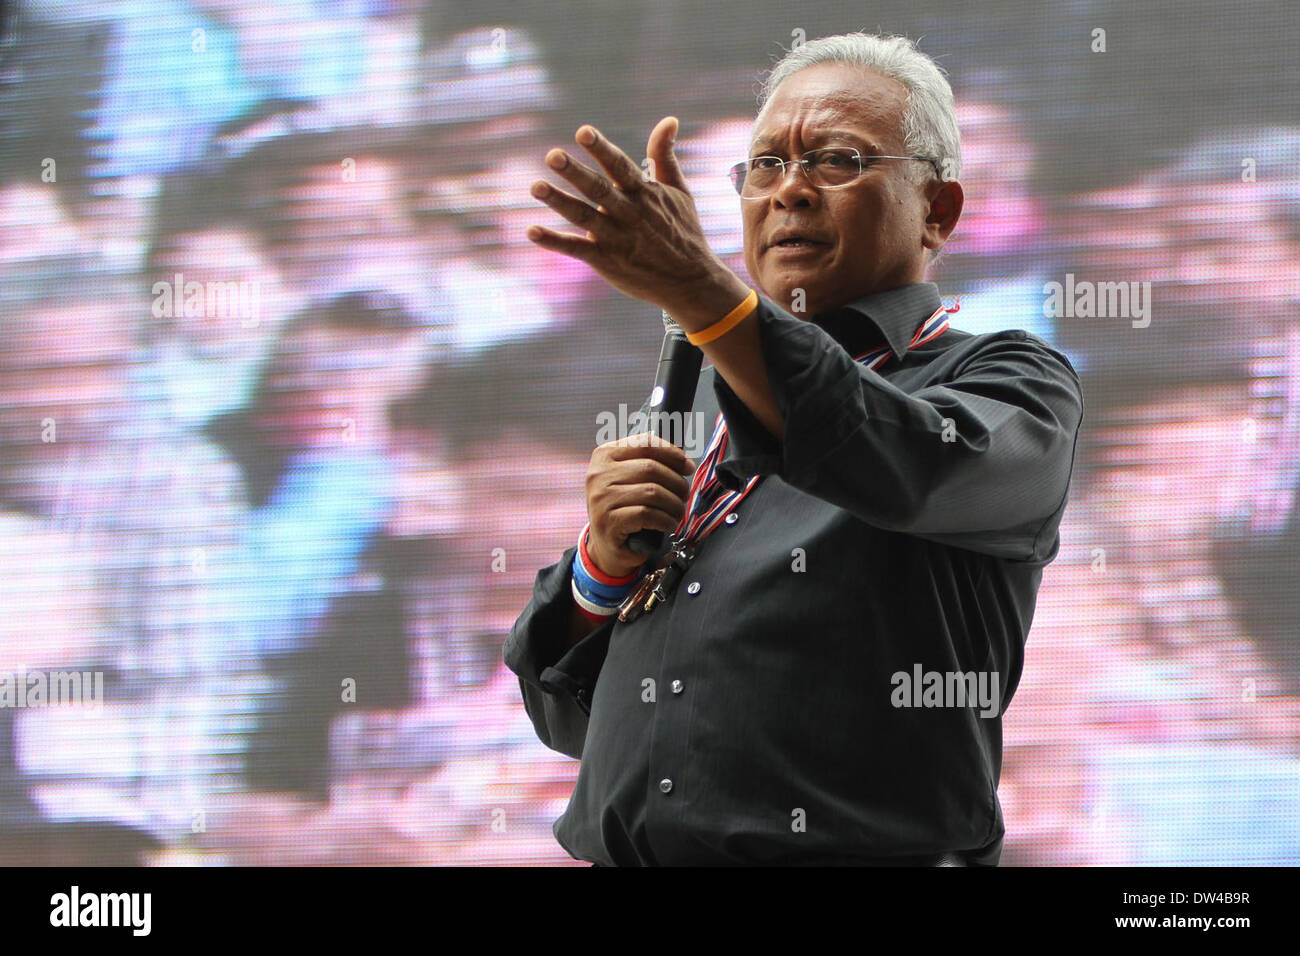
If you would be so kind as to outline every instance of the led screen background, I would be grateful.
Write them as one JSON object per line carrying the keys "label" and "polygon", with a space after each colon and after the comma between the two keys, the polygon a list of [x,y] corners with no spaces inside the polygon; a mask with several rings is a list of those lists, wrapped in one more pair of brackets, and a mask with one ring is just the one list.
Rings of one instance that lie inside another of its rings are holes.
{"label": "led screen background", "polygon": [[[724,173],[746,153],[759,75],[791,43],[852,29],[910,34],[947,69],[959,103],[968,208],[932,277],[968,331],[1023,327],[1059,345],[1082,373],[1088,405],[1060,554],[1045,574],[1022,677],[1004,724],[1005,865],[1300,863],[1300,655],[1297,651],[1300,443],[1300,78],[1292,67],[1298,18],[1288,3],[729,3],[53,0],[14,5],[0,63],[0,662],[0,855],[6,862],[389,863],[565,863],[549,827],[564,808],[578,765],[538,742],[500,648],[540,569],[556,560],[584,524],[583,477],[602,417],[641,406],[663,333],[656,309],[611,291],[584,266],[530,247],[523,229],[557,219],[526,194],[546,151],[591,121],[640,161],[649,129],[664,114],[681,117],[679,147],[712,247],[743,275],[738,200]],[[13,697],[34,673],[101,675],[96,704]]]}

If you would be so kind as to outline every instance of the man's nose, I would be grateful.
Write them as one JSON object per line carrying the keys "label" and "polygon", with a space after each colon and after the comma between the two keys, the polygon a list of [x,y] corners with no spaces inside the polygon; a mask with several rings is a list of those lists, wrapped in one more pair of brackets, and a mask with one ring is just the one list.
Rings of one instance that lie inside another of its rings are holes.
{"label": "man's nose", "polygon": [[781,180],[771,197],[782,206],[811,205],[813,200],[821,194],[812,183],[805,168],[801,163],[789,162],[784,168]]}

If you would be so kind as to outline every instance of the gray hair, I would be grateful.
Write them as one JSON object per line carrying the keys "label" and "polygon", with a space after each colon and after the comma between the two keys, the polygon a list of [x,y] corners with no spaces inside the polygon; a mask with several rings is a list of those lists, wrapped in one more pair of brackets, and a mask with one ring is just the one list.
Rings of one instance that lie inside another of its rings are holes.
{"label": "gray hair", "polygon": [[908,91],[902,123],[905,146],[911,153],[934,159],[945,179],[958,179],[961,169],[961,147],[952,91],[943,71],[934,60],[919,50],[911,39],[900,36],[877,36],[858,32],[815,39],[794,47],[776,64],[764,80],[759,99],[760,109],[766,104],[778,86],[796,72],[820,63],[841,62],[861,67],[897,81]]}

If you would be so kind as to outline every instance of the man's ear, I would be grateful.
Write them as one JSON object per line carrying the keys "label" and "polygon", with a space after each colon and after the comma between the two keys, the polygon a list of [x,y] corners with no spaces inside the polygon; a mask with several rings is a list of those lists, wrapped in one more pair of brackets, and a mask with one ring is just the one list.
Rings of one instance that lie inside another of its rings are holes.
{"label": "man's ear", "polygon": [[937,250],[943,246],[956,226],[962,212],[964,201],[964,192],[959,182],[955,180],[934,180],[927,187],[929,204],[922,244],[929,250]]}

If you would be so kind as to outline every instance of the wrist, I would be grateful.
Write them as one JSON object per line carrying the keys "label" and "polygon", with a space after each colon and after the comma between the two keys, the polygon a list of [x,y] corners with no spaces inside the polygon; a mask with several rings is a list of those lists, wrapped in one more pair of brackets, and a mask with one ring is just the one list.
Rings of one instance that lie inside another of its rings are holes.
{"label": "wrist", "polygon": [[591,537],[588,524],[580,536],[579,559],[583,560],[587,568],[598,580],[603,576],[608,579],[608,583],[614,586],[630,584],[642,562],[631,564],[612,559],[605,553],[600,541]]}
{"label": "wrist", "polygon": [[589,523],[580,532],[577,549],[573,559],[571,571],[571,594],[577,608],[586,619],[594,623],[603,623],[616,615],[622,602],[634,585],[635,572],[621,577],[611,576],[597,566],[588,551]]}
{"label": "wrist", "polygon": [[693,284],[679,300],[664,307],[669,314],[686,333],[696,333],[712,325],[736,308],[754,291],[729,269],[719,262],[718,267],[706,280]]}

